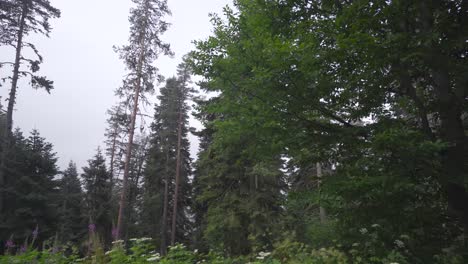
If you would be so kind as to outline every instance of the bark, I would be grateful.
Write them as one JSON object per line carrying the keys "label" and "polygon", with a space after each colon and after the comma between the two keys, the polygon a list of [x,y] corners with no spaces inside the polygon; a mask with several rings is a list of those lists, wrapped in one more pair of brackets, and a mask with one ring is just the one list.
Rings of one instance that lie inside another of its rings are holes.
{"label": "bark", "polygon": [[[316,165],[317,174],[318,182],[318,188],[320,188],[323,174],[322,173],[322,167],[321,163],[317,162]],[[326,222],[326,213],[325,208],[323,208],[320,204],[319,209],[319,213],[320,221],[322,224]]]}
{"label": "bark", "polygon": [[116,147],[117,137],[117,125],[114,130],[114,134],[112,146],[111,150],[110,165],[110,175],[111,191],[111,193],[113,188],[114,182],[114,163]]}
{"label": "bark", "polygon": [[21,56],[23,41],[25,22],[29,9],[25,0],[23,4],[18,33],[14,66],[13,70],[11,86],[10,90],[8,103],[6,117],[6,128],[3,134],[2,140],[2,144],[0,162],[0,206],[0,216],[4,209],[4,192],[3,188],[5,185],[5,165],[6,161],[7,153],[10,148],[11,139],[12,135],[13,117],[13,113],[16,96],[19,77],[19,72],[21,61]]}
{"label": "bark", "polygon": [[117,229],[116,240],[120,239],[123,229],[125,213],[127,202],[128,182],[130,161],[132,152],[134,135],[135,126],[137,113],[138,109],[138,103],[141,90],[142,69],[144,56],[144,49],[142,45],[137,68],[137,77],[133,100],[134,104],[131,116],[129,131],[129,140],[127,144],[125,161],[124,166],[124,172],[122,186],[122,192],[121,194],[117,225]]}
{"label": "bark", "polygon": [[[447,195],[449,210],[459,216],[462,221],[466,233],[468,233],[468,193],[464,184],[467,173],[465,164],[468,157],[468,144],[462,120],[464,96],[458,97],[457,93],[453,87],[453,80],[450,71],[452,58],[442,52],[436,42],[432,42],[427,50],[426,60],[431,70],[432,79],[434,83],[434,90],[438,106],[438,111],[440,122],[440,138],[449,145],[442,155],[443,175],[441,181]],[[423,30],[430,34],[434,28],[434,17],[435,7],[430,5],[430,1],[420,1],[420,8]]]}
{"label": "bark", "polygon": [[[114,180],[117,175],[114,174],[115,166],[115,162],[117,147],[117,139],[119,135],[120,131],[119,130],[119,125],[118,123],[114,123],[114,127],[113,134],[111,151],[110,164],[110,177],[111,189],[111,193],[114,186]],[[120,114],[121,108],[120,104],[119,106],[116,113],[117,118],[118,120]],[[119,156],[119,157],[121,161],[121,156]]]}
{"label": "bark", "polygon": [[176,167],[175,188],[173,202],[172,228],[171,235],[171,245],[175,245],[176,234],[176,230],[178,203],[179,186],[180,180],[181,155],[180,154],[181,150],[182,128],[182,108],[181,103],[179,107],[178,133],[177,148]]}
{"label": "bark", "polygon": [[163,213],[161,227],[161,253],[162,255],[166,255],[167,251],[167,229],[166,231],[167,225],[168,202],[168,190],[169,182],[168,184],[169,176],[168,178],[169,170],[168,164],[169,162],[169,149],[167,149],[166,152],[166,170],[164,182],[164,188]]}

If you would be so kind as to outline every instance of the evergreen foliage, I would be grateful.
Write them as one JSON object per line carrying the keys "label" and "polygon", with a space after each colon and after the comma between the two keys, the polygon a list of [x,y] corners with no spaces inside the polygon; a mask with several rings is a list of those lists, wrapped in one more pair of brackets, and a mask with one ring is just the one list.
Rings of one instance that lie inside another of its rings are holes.
{"label": "evergreen foliage", "polygon": [[[177,158],[178,124],[182,121],[181,140],[180,179],[180,188],[178,202],[176,237],[177,242],[188,242],[191,229],[191,224],[189,210],[191,194],[190,180],[191,170],[191,162],[188,137],[188,115],[189,107],[187,103],[190,90],[187,86],[188,76],[181,75],[176,78],[168,78],[165,86],[160,89],[159,103],[155,108],[154,120],[151,126],[151,142],[147,164],[145,169],[144,184],[143,217],[142,221],[148,233],[154,235],[163,245],[167,243],[170,234],[169,230],[172,217],[171,209],[174,202],[175,179]],[[163,217],[164,205],[166,200],[166,217]],[[167,192],[164,190],[167,183]],[[183,115],[180,120],[179,114]]]}
{"label": "evergreen foliage", "polygon": [[38,241],[43,241],[55,235],[58,225],[58,210],[60,193],[58,189],[59,184],[56,178],[58,174],[58,170],[56,164],[57,159],[54,152],[51,144],[47,142],[42,138],[37,130],[33,130],[29,137],[25,138],[18,129],[13,133],[14,139],[11,154],[8,158],[6,165],[6,199],[5,210],[2,215],[1,232],[1,238],[4,242],[9,238],[19,241],[23,241],[28,238],[33,236],[33,231],[38,229]]}
{"label": "evergreen foliage", "polygon": [[83,167],[83,172],[81,175],[85,192],[85,205],[86,215],[90,229],[95,229],[90,231],[97,234],[106,244],[110,244],[112,237],[112,215],[110,215],[111,201],[111,189],[110,174],[106,167],[106,162],[100,149],[98,149],[94,157],[88,161],[88,166]]}
{"label": "evergreen foliage", "polygon": [[86,232],[87,220],[85,217],[84,206],[84,194],[81,185],[76,166],[71,160],[66,170],[62,172],[61,178],[59,182],[60,202],[58,210],[59,228],[58,230],[60,243],[70,242],[75,243],[81,242]]}

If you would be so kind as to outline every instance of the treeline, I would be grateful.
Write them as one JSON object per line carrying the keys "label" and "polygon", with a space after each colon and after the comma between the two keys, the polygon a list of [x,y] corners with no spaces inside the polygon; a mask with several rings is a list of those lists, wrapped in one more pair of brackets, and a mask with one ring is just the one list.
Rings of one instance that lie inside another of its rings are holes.
{"label": "treeline", "polygon": [[[195,42],[196,47],[179,66],[176,77],[168,78],[160,89],[149,131],[143,110],[161,77],[154,64],[160,54],[171,55],[170,46],[159,39],[169,26],[162,18],[170,12],[164,0],[134,0],[135,6],[130,13],[130,44],[116,49],[129,70],[116,94],[121,100],[109,113],[105,153],[98,151],[79,175],[73,162],[59,178],[52,147],[34,131],[27,140],[19,132],[5,133],[8,144],[2,146],[3,159],[1,241],[18,244],[32,237],[39,242],[49,238],[58,246],[70,241],[86,252],[92,250],[90,236],[97,234],[104,246],[109,248],[113,240],[150,236],[163,255],[172,244],[183,243],[202,252],[214,251],[229,257],[255,255],[268,251],[284,261],[307,250],[326,248],[353,263],[463,263],[467,261],[468,203],[467,182],[468,148],[467,138],[468,66],[468,1],[305,1],[235,0],[233,8],[225,7],[223,16],[212,15],[213,35],[205,40]],[[200,137],[200,150],[196,162],[190,158],[188,133]],[[201,132],[190,129],[188,122],[192,101],[195,117],[205,125]],[[202,76],[199,86],[208,96],[195,96],[190,75]]]}

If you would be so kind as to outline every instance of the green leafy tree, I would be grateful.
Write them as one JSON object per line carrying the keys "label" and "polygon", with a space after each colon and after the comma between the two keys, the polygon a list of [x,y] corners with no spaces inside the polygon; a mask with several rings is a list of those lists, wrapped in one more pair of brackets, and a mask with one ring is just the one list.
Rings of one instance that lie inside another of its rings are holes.
{"label": "green leafy tree", "polygon": [[[301,1],[240,1],[235,1],[236,12],[226,7],[224,19],[213,15],[214,35],[205,41],[199,41],[191,59],[195,73],[204,76],[203,86],[206,90],[220,93],[219,100],[206,110],[221,116],[215,123],[219,140],[224,143],[232,141],[247,131],[256,131],[260,142],[264,141],[275,147],[273,153],[284,154],[303,171],[318,163],[329,164],[336,169],[336,175],[327,178],[319,193],[314,193],[309,199],[313,204],[329,202],[330,217],[338,219],[342,228],[337,231],[349,245],[361,232],[356,228],[369,220],[385,222],[389,219],[387,236],[382,238],[384,251],[388,252],[394,249],[395,234],[413,233],[412,261],[428,262],[438,252],[437,248],[451,247],[455,237],[463,235],[462,227],[466,230],[466,164],[466,123],[462,120],[466,113],[466,76],[462,74],[466,66],[467,45],[462,40],[466,34],[463,24],[467,16],[467,5],[462,1],[316,1],[305,4]],[[404,221],[399,218],[419,219],[420,214],[431,221]],[[440,230],[439,226],[450,226],[449,231]],[[392,209],[386,208],[392,200]],[[408,224],[395,225],[402,221]]]}

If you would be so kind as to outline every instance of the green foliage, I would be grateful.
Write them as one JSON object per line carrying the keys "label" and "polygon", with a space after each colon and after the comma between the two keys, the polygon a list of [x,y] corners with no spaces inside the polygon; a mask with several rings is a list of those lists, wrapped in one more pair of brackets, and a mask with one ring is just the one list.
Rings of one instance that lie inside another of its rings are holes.
{"label": "green foliage", "polygon": [[[85,199],[84,197],[86,217],[91,229],[95,229],[100,239],[104,241],[106,245],[110,243],[111,237],[112,220],[110,213],[111,203],[111,183],[110,174],[107,170],[104,158],[99,148],[93,159],[88,160],[88,166],[84,167],[81,177],[82,178],[85,191]],[[89,231],[94,232],[94,230]]]}
{"label": "green foliage", "polygon": [[[465,93],[455,95],[457,78],[463,79],[460,69],[466,69],[466,60],[459,60],[467,55],[467,45],[459,41],[463,33],[449,30],[448,24],[461,31],[461,23],[455,17],[466,16],[466,9],[459,9],[453,1],[442,1],[437,4],[426,1],[316,1],[305,4],[300,1],[257,1],[237,0],[234,9],[225,8],[224,17],[212,16],[214,34],[208,39],[196,42],[197,48],[191,55],[191,63],[195,73],[204,77],[202,87],[208,91],[218,92],[218,96],[202,106],[202,111],[217,117],[212,123],[213,140],[206,157],[212,164],[206,168],[221,173],[216,179],[226,183],[227,166],[217,166],[220,157],[239,144],[239,138],[254,138],[257,144],[248,144],[240,154],[226,159],[232,161],[253,158],[253,163],[259,162],[264,155],[284,155],[291,165],[289,175],[292,188],[287,196],[285,225],[284,236],[312,245],[315,249],[335,239],[348,251],[354,243],[365,241],[373,245],[360,249],[354,261],[372,262],[393,261],[416,263],[428,263],[445,248],[458,247],[454,241],[468,229],[468,213],[466,183],[466,125],[461,122],[468,108]],[[232,207],[214,209],[206,202],[207,214],[220,224],[230,219]],[[374,241],[361,237],[359,230],[375,223],[385,227]],[[317,162],[328,165],[331,171],[319,182],[310,169]],[[412,239],[405,250],[395,250],[395,241],[402,235],[408,235]],[[327,210],[330,226],[318,223],[319,206]],[[214,190],[219,181],[212,181],[207,196],[220,197]],[[219,239],[224,232],[216,232],[212,236]],[[225,249],[226,245],[218,241],[214,245]],[[445,64],[433,63],[434,56]],[[330,240],[326,239],[328,233],[333,234]],[[223,211],[228,217],[219,217]]]}
{"label": "green foliage", "polygon": [[215,144],[203,152],[197,163],[198,168],[196,176],[197,188],[199,192],[196,198],[199,205],[203,210],[196,212],[204,225],[202,239],[208,244],[210,248],[225,253],[230,256],[236,256],[269,249],[273,243],[279,225],[282,211],[280,204],[283,198],[281,191],[284,186],[283,176],[280,170],[280,162],[278,157],[258,157],[254,159],[244,155],[244,149],[255,143],[255,136],[246,134],[238,143],[221,148]]}
{"label": "green foliage", "polygon": [[13,240],[17,244],[21,243],[33,236],[32,233],[38,227],[39,234],[37,240],[39,243],[55,235],[57,228],[57,216],[60,197],[58,190],[59,183],[56,179],[58,172],[56,164],[57,160],[52,145],[42,138],[37,130],[33,130],[28,138],[24,137],[18,129],[14,134],[13,154],[8,157],[6,165],[7,176],[6,183],[6,187],[5,208],[1,218],[2,222],[0,226],[0,240],[6,241],[8,239]]}
{"label": "green foliage", "polygon": [[[153,122],[151,126],[150,145],[147,155],[147,160],[144,171],[142,209],[141,217],[142,221],[142,230],[144,234],[151,234],[159,243],[168,236],[168,232],[172,217],[172,207],[174,203],[175,181],[176,176],[178,139],[179,121],[181,130],[180,149],[180,167],[178,196],[177,200],[178,204],[176,235],[176,241],[181,243],[189,241],[191,222],[189,218],[191,200],[191,189],[189,177],[192,173],[190,151],[190,144],[188,139],[189,127],[188,121],[189,117],[188,113],[190,109],[188,102],[191,93],[189,73],[185,70],[185,66],[181,63],[177,78],[173,77],[166,80],[166,85],[160,89],[159,102],[155,107],[155,112]],[[166,203],[167,214],[163,217],[164,203]]]}
{"label": "green foliage", "polygon": [[80,242],[84,236],[87,229],[83,228],[87,225],[83,205],[84,194],[81,188],[81,184],[75,163],[70,162],[68,168],[62,173],[62,177],[59,182],[60,198],[61,203],[58,210],[59,224],[58,232],[61,243],[71,242],[76,243]]}

